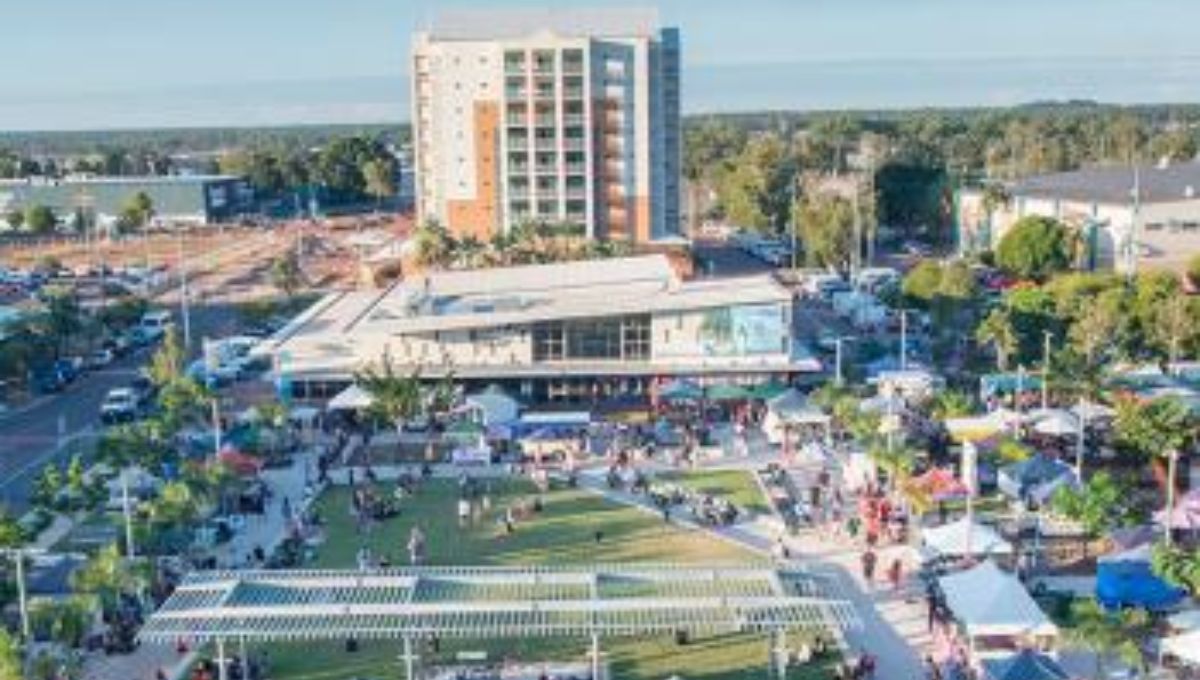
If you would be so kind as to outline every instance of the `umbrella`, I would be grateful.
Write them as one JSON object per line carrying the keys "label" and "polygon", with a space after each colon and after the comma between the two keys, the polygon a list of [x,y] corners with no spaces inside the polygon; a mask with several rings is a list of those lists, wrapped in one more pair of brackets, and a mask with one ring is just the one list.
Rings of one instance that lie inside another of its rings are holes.
{"label": "umbrella", "polygon": [[1077,417],[1068,411],[1053,409],[1048,409],[1034,414],[1034,423],[1033,428],[1035,432],[1049,436],[1069,436],[1078,434],[1079,424]]}
{"label": "umbrella", "polygon": [[263,464],[262,460],[256,457],[245,454],[231,447],[224,447],[218,456],[218,460],[236,474],[243,476],[249,476],[256,475],[262,469]]}
{"label": "umbrella", "polygon": [[477,439],[485,433],[484,427],[472,421],[466,420],[462,420],[453,423],[448,427],[445,433],[447,437],[459,440],[470,440]]}
{"label": "umbrella", "polygon": [[918,488],[928,492],[932,500],[937,501],[965,498],[969,492],[952,471],[941,468],[932,468],[923,474],[913,479],[912,483]]}
{"label": "umbrella", "polygon": [[767,405],[769,409],[781,415],[785,416],[806,411],[808,407],[807,399],[795,389],[789,389],[784,392],[768,400]]}
{"label": "umbrella", "polygon": [[736,401],[748,399],[751,395],[747,389],[737,385],[723,384],[708,387],[705,391],[706,398],[713,401]]}
{"label": "umbrella", "polygon": [[1102,404],[1091,402],[1088,402],[1071,407],[1070,411],[1076,418],[1081,417],[1088,421],[1111,418],[1115,415],[1115,410]]}
{"label": "umbrella", "polygon": [[673,380],[660,387],[658,394],[659,398],[670,401],[691,401],[698,400],[704,396],[703,390],[698,386],[688,381],[682,380]]}
{"label": "umbrella", "polygon": [[1168,622],[1173,628],[1185,631],[1200,631],[1200,609],[1190,609],[1175,614],[1168,617]]}
{"label": "umbrella", "polygon": [[352,384],[334,397],[330,401],[327,408],[332,411],[337,410],[361,410],[369,408],[373,405],[374,399],[365,389],[356,384]]}
{"label": "umbrella", "polygon": [[790,388],[786,385],[775,381],[771,381],[766,383],[754,386],[749,388],[748,393],[752,398],[760,400],[770,400],[788,392]]}

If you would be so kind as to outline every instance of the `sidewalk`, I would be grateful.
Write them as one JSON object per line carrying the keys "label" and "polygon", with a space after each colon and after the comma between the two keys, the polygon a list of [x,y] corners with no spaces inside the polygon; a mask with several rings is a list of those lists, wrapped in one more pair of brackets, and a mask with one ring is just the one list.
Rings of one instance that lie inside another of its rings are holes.
{"label": "sidewalk", "polygon": [[[864,650],[877,657],[879,668],[887,669],[886,678],[923,678],[921,658],[932,642],[926,632],[926,614],[921,594],[912,602],[879,586],[869,586],[863,582],[858,564],[859,550],[848,544],[842,545],[811,530],[784,539],[793,556],[827,577],[833,585],[831,597],[847,600],[854,606],[861,625],[845,630],[845,640],[852,655]],[[770,555],[782,524],[760,518],[755,521],[737,523],[729,527],[702,527],[683,517],[671,519],[676,524],[708,532],[717,537],[734,542],[752,551]],[[651,505],[647,497],[607,488],[603,470],[592,469],[580,477],[580,485],[614,502],[640,507],[657,515],[660,511]],[[892,558],[892,551],[904,549],[880,549],[880,564],[888,564]],[[746,465],[747,473],[754,474],[754,466]]]}
{"label": "sidewalk", "polygon": [[[263,471],[262,476],[274,493],[263,515],[249,518],[243,530],[216,551],[219,565],[241,564],[256,546],[260,546],[269,554],[285,536],[286,526],[282,510],[284,498],[288,498],[293,510],[300,510],[305,502],[305,471],[311,467],[314,457],[312,453],[297,455],[291,467]],[[172,646],[143,644],[133,654],[106,656],[102,653],[88,655],[84,665],[82,680],[154,680],[158,668],[166,669],[169,677],[176,678],[181,676],[194,659],[195,652],[180,656]]]}

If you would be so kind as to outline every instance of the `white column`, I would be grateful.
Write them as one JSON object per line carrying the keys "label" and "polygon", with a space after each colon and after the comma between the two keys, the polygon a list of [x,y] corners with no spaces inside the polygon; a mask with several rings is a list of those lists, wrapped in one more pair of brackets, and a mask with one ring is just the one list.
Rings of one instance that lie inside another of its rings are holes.
{"label": "white column", "polygon": [[403,654],[405,666],[406,680],[415,680],[414,658],[412,648],[412,641],[410,637],[405,637],[403,641],[404,652]]}
{"label": "white column", "polygon": [[28,608],[26,585],[23,566],[24,554],[19,549],[10,553],[15,557],[16,563],[16,574],[18,593],[20,617],[23,638],[28,643],[31,636],[31,629]]}
{"label": "white column", "polygon": [[216,642],[217,653],[218,675],[219,680],[228,680],[228,673],[225,652],[224,639],[218,638]]}
{"label": "white column", "polygon": [[239,638],[239,652],[241,663],[243,680],[249,680],[250,676],[250,668],[247,651],[245,635]]}

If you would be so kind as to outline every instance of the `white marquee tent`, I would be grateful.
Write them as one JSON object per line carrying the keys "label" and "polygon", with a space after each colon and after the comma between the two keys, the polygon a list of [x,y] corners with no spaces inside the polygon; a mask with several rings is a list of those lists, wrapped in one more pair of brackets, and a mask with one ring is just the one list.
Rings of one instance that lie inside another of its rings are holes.
{"label": "white marquee tent", "polygon": [[1200,628],[1180,635],[1164,638],[1161,643],[1161,652],[1170,655],[1190,665],[1200,666]]}
{"label": "white marquee tent", "polygon": [[363,388],[356,384],[352,384],[330,400],[327,406],[328,410],[332,411],[343,410],[360,410],[370,408],[374,402],[373,397]]}
{"label": "white marquee tent", "polygon": [[1035,638],[1045,641],[1058,637],[1058,628],[1040,608],[1017,578],[1001,569],[992,560],[987,560],[970,569],[939,578],[939,584],[947,607],[971,640],[981,637],[1012,637]]}
{"label": "white marquee tent", "polygon": [[929,557],[953,557],[966,556],[968,552],[972,555],[1002,555],[1011,554],[1013,549],[1011,543],[1006,540],[993,528],[971,521],[966,516],[957,520],[938,527],[924,529],[922,536],[922,546]]}
{"label": "white marquee tent", "polygon": [[464,400],[468,410],[478,414],[478,422],[485,427],[515,423],[519,417],[520,406],[517,401],[498,389],[489,389],[482,392],[466,396]]}

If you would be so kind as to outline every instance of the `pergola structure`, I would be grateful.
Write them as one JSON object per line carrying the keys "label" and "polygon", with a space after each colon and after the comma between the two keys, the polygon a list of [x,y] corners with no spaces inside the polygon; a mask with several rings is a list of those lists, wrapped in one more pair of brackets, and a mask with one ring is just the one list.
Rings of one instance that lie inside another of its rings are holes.
{"label": "pergola structure", "polygon": [[172,642],[179,639],[216,643],[219,667],[225,680],[225,643],[330,639],[393,639],[402,641],[407,678],[414,678],[413,640],[435,638],[476,638],[576,637],[590,639],[594,679],[600,677],[600,638],[674,633],[695,636],[740,632],[768,633],[772,641],[772,664],[783,670],[779,655],[788,630],[838,630],[858,624],[850,603],[826,597],[824,579],[798,567],[747,566],[605,565],[586,567],[417,567],[375,570],[216,571],[191,573],[140,631],[143,641]]}

